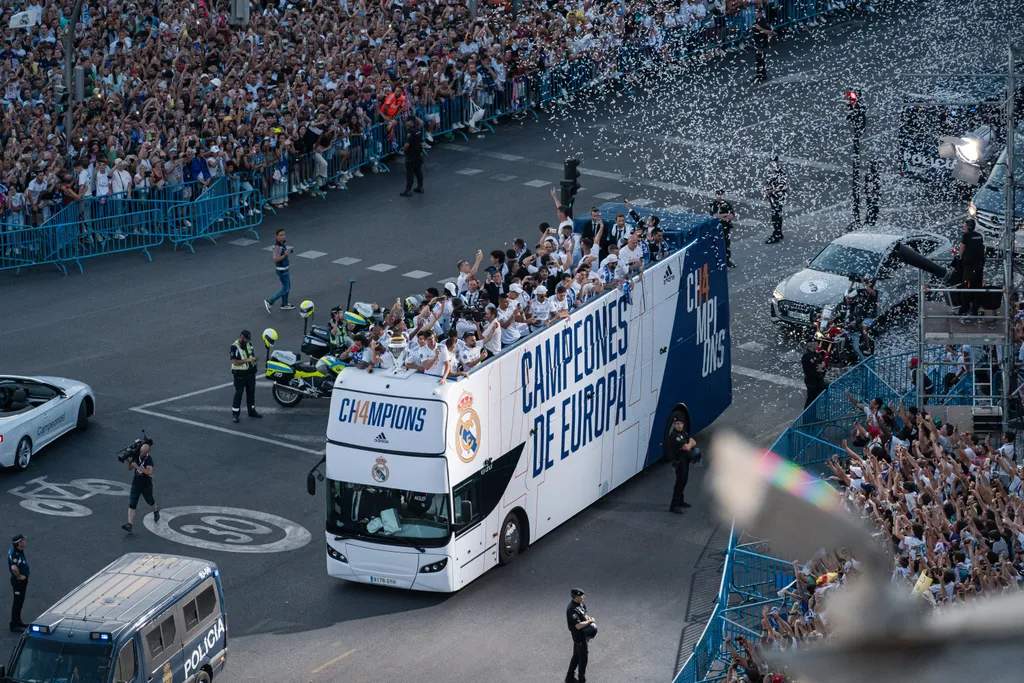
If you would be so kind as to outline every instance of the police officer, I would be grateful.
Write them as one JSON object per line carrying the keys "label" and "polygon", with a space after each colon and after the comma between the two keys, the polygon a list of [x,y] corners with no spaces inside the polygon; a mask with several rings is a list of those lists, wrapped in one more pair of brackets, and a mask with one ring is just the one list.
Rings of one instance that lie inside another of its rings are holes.
{"label": "police officer", "polygon": [[[964,223],[959,252],[962,268],[962,287],[966,289],[977,289],[983,286],[983,274],[985,262],[985,249],[983,237],[976,230],[975,219],[969,218]],[[961,298],[961,305],[959,309],[959,316],[977,315],[982,298],[976,294],[963,294]]]}
{"label": "police officer", "polygon": [[674,421],[664,444],[665,455],[675,470],[675,481],[669,511],[676,514],[682,514],[684,509],[692,506],[684,501],[684,491],[687,484],[690,464],[699,461],[701,454],[694,441],[686,432],[681,418],[677,417]]}
{"label": "police officer", "polygon": [[715,199],[711,202],[709,211],[710,215],[719,219],[723,230],[725,246],[727,267],[735,267],[735,263],[731,260],[731,232],[735,218],[733,208],[729,202],[724,198],[725,189],[717,189]]}
{"label": "police officer", "polygon": [[[589,640],[588,633],[593,634],[596,630],[593,617],[587,615],[587,610],[584,600],[584,590],[577,588],[570,589],[571,600],[566,610],[567,624],[572,637],[573,647],[573,652],[564,683],[586,683],[586,669],[588,661],[588,646]],[[578,670],[578,678],[575,676]]]}
{"label": "police officer", "polygon": [[861,221],[860,191],[861,185],[861,167],[860,162],[861,138],[866,126],[866,111],[858,96],[857,91],[851,91],[846,94],[848,109],[846,116],[847,121],[851,128],[853,139],[851,173],[851,187],[853,211],[853,222],[850,229],[859,228]]}
{"label": "police officer", "polygon": [[238,338],[230,347],[231,368],[235,391],[232,406],[232,419],[235,424],[239,422],[241,402],[243,391],[246,395],[249,418],[262,418],[261,414],[256,411],[254,402],[255,386],[257,363],[251,343],[251,334],[249,330],[242,330]]}
{"label": "police officer", "polygon": [[[403,149],[405,155],[406,175],[406,190],[399,194],[404,197],[411,197],[413,192],[424,193],[423,185],[422,130],[419,119],[413,117],[407,120],[406,139]],[[413,181],[415,177],[417,187],[413,191]]]}
{"label": "police officer", "polygon": [[8,552],[7,563],[11,577],[10,581],[13,589],[13,599],[11,613],[10,628],[11,632],[20,632],[28,626],[21,620],[21,613],[25,598],[30,570],[24,551],[26,538],[23,534],[17,534],[12,539],[12,545]]}
{"label": "police officer", "polygon": [[770,163],[763,189],[764,197],[769,203],[771,211],[771,222],[773,231],[770,237],[766,240],[766,244],[774,244],[784,239],[782,228],[783,205],[788,192],[788,184],[785,172],[782,168],[780,158],[776,154]]}
{"label": "police officer", "polygon": [[765,17],[764,12],[759,6],[756,11],[756,20],[752,26],[752,30],[754,39],[756,72],[752,82],[759,84],[768,79],[766,61],[766,55],[770,39],[774,34],[769,20]]}
{"label": "police officer", "polygon": [[805,409],[826,389],[824,360],[818,349],[816,342],[812,341],[807,344],[806,349],[801,358],[801,363],[807,395],[805,402]]}
{"label": "police officer", "polygon": [[864,181],[866,200],[866,217],[865,224],[870,226],[876,223],[879,213],[881,185],[880,181],[879,164],[877,161],[872,161],[868,167]]}

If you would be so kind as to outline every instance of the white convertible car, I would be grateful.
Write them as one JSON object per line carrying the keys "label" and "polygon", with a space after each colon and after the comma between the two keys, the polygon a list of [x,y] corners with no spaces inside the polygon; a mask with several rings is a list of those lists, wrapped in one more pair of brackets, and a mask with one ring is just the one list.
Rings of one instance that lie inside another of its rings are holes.
{"label": "white convertible car", "polygon": [[91,388],[82,382],[58,377],[29,377],[0,375],[0,467],[13,467],[22,471],[29,466],[33,454],[68,431],[87,428],[89,419],[95,412],[95,397]]}

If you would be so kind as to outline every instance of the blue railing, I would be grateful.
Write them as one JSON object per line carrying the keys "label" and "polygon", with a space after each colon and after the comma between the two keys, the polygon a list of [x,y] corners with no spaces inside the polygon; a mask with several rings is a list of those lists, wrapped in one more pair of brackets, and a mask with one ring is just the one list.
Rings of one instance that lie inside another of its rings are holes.
{"label": "blue railing", "polygon": [[[787,601],[780,592],[794,580],[792,561],[767,556],[750,550],[749,546],[741,543],[741,532],[733,527],[726,552],[722,578],[715,608],[702,635],[695,645],[692,653],[674,679],[674,683],[716,682],[723,679],[730,657],[724,648],[725,638],[741,635],[754,643],[761,637],[761,608],[766,605],[785,605]],[[790,426],[770,448],[773,452],[805,467],[821,465],[833,454],[842,453],[841,439],[847,438],[855,420],[863,420],[863,413],[855,408],[845,395],[848,390],[857,400],[879,397],[889,405],[902,400],[905,406],[916,404],[916,393],[911,383],[910,360],[914,355],[908,353],[868,359],[839,378],[794,420]]]}
{"label": "blue railing", "polygon": [[[593,57],[581,50],[577,56],[539,72],[516,76],[476,92],[428,102],[413,102],[393,120],[380,122],[313,152],[267,160],[258,167],[232,178],[133,190],[130,195],[76,200],[50,216],[51,208],[0,212],[0,270],[19,270],[28,266],[52,265],[66,273],[68,263],[81,267],[84,259],[107,254],[139,251],[151,259],[150,249],[166,241],[192,250],[194,241],[240,230],[253,231],[262,221],[265,209],[274,213],[295,194],[324,197],[323,185],[345,182],[346,177],[365,168],[387,173],[385,160],[397,154],[405,140],[405,118],[413,114],[425,121],[427,133],[453,139],[478,129],[490,129],[497,118],[518,114],[535,116],[537,107],[586,90],[607,78],[629,78],[632,73],[657,68],[707,51],[729,48],[748,38],[755,14],[752,5],[727,16],[710,15],[698,25],[663,30],[658,40],[626,41],[613,51]],[[799,26],[831,11],[826,0],[773,0],[766,5],[770,20],[777,29]]]}

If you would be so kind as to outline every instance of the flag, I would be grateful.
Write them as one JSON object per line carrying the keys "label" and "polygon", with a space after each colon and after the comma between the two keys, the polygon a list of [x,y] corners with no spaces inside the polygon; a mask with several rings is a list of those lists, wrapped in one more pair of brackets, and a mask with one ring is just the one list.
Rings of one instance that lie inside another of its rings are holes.
{"label": "flag", "polygon": [[631,306],[633,302],[631,293],[632,289],[632,284],[629,280],[622,285],[622,292],[627,304]]}
{"label": "flag", "polygon": [[32,11],[25,11],[13,14],[9,21],[9,29],[29,28],[39,23],[40,16],[38,12]]}

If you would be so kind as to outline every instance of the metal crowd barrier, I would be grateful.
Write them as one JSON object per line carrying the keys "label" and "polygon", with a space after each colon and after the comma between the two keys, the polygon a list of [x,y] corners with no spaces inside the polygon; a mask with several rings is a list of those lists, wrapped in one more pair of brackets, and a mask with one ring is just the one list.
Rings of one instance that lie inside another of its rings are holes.
{"label": "metal crowd barrier", "polygon": [[[220,177],[192,202],[171,205],[167,212],[167,237],[175,246],[182,245],[194,253],[193,242],[199,239],[207,239],[216,243],[216,236],[244,229],[260,240],[255,227],[262,222],[262,210],[259,206],[259,191],[235,190],[235,184],[227,178]],[[244,199],[256,204],[256,211],[243,211]]]}

